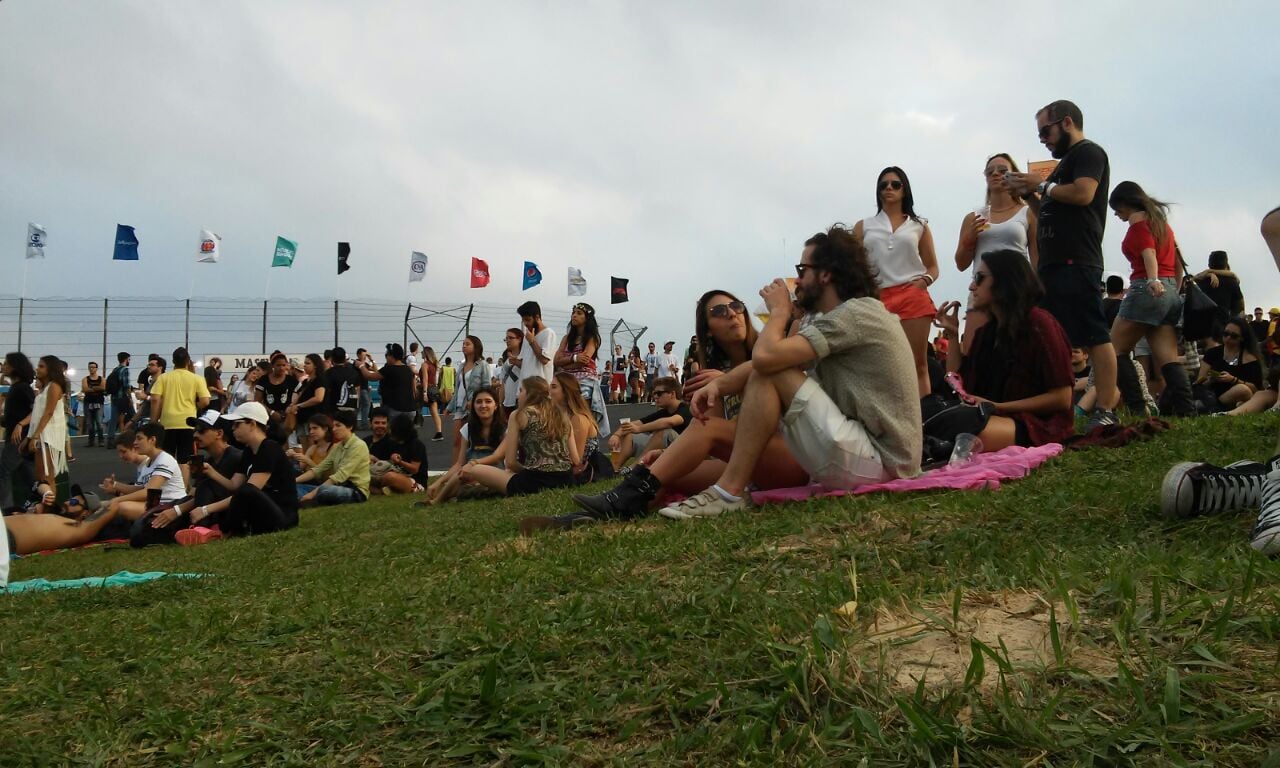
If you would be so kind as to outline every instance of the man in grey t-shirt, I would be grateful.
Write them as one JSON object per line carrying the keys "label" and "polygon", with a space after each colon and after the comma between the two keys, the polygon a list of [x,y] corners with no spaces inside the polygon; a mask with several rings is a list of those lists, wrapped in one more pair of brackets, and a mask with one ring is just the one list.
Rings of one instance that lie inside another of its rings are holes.
{"label": "man in grey t-shirt", "polygon": [[[627,518],[641,515],[663,485],[684,478],[709,455],[728,461],[719,479],[707,490],[659,512],[674,519],[716,515],[744,507],[748,484],[778,487],[799,485],[810,479],[834,490],[918,474],[922,447],[921,414],[913,356],[898,319],[882,307],[864,249],[845,228],[834,227],[807,240],[797,271],[795,304],[784,281],[776,280],[760,291],[771,314],[753,349],[751,361],[707,383],[691,400],[695,422],[648,467],[639,464],[618,487],[601,495],[573,497],[584,513],[529,527],[568,527],[584,519]],[[709,417],[721,397],[742,392],[741,412],[734,422]],[[797,306],[815,319],[794,335],[786,336]]]}

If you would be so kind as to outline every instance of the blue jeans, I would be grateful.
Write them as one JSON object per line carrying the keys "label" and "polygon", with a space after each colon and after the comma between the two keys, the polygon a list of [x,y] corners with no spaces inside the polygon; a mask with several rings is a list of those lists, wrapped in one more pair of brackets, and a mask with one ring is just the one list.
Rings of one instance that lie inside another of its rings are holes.
{"label": "blue jeans", "polygon": [[358,424],[367,427],[369,420],[372,407],[372,401],[370,388],[366,386],[361,388],[359,397],[357,418]]}
{"label": "blue jeans", "polygon": [[338,485],[321,485],[297,484],[297,492],[300,499],[313,490],[317,491],[313,503],[322,506],[327,506],[362,502],[366,500],[363,494],[354,488]]}
{"label": "blue jeans", "polygon": [[607,412],[603,388],[598,378],[580,379],[579,384],[581,394],[595,417],[600,435],[604,437],[612,433],[610,422]]}

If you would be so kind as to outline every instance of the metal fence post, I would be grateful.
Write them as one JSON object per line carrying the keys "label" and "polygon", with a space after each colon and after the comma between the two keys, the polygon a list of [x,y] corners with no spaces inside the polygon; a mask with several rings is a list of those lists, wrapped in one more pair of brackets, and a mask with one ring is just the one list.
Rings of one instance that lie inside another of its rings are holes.
{"label": "metal fence post", "polygon": [[109,298],[104,298],[103,309],[103,323],[102,346],[102,357],[101,370],[106,371],[108,366],[107,362],[108,346],[108,322],[109,302]]}
{"label": "metal fence post", "polygon": [[185,313],[184,336],[184,347],[189,349],[190,345],[189,339],[190,333],[190,314],[191,302],[188,298],[185,302]]}
{"label": "metal fence post", "polygon": [[268,301],[264,299],[263,306],[262,333],[262,354],[266,355],[267,349],[266,350],[267,343],[267,323]]}
{"label": "metal fence post", "polygon": [[20,353],[22,350],[23,324],[25,305],[25,297],[20,297],[18,321],[17,345],[17,349]]}
{"label": "metal fence post", "polygon": [[335,299],[334,304],[334,342],[333,347],[336,348],[339,346],[339,301]]}

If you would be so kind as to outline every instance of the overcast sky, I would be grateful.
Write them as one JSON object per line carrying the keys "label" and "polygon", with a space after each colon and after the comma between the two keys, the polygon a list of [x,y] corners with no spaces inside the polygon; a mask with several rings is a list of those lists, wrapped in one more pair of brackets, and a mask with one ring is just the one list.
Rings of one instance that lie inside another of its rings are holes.
{"label": "overcast sky", "polygon": [[[27,296],[186,295],[194,277],[197,295],[249,297],[277,296],[510,304],[530,298],[565,309],[565,268],[581,267],[600,313],[651,325],[659,338],[688,339],[696,296],[712,287],[733,290],[755,307],[762,283],[791,271],[806,237],[838,220],[850,223],[873,213],[875,176],[884,165],[902,165],[911,176],[918,212],[930,220],[943,269],[934,300],[962,299],[968,286],[951,261],[961,218],[982,200],[984,159],[1003,150],[1022,161],[1047,157],[1036,138],[1034,112],[1052,99],[1071,98],[1084,109],[1086,134],[1111,154],[1112,182],[1135,179],[1154,195],[1176,202],[1170,221],[1190,262],[1201,267],[1210,249],[1225,249],[1244,281],[1248,306],[1280,304],[1280,283],[1257,231],[1262,214],[1280,204],[1280,152],[1275,149],[1280,81],[1273,41],[1280,17],[1276,3],[1011,3],[921,4],[709,2],[683,3],[84,2],[0,0],[0,294],[19,294],[27,221],[42,223],[49,231],[48,260],[31,264]],[[142,259],[137,264],[110,261],[115,224],[136,226]],[[223,263],[195,265],[198,234],[204,226],[222,235]],[[293,270],[268,268],[277,234],[300,243]],[[486,258],[495,274],[491,288],[466,287],[470,256]],[[630,277],[632,304],[609,311],[609,275]],[[1107,269],[1121,272],[1123,224],[1107,225]],[[406,284],[411,250],[430,254],[427,282]],[[521,294],[519,280],[525,258],[541,266],[544,284]],[[352,242],[351,272],[334,276],[338,240]]]}

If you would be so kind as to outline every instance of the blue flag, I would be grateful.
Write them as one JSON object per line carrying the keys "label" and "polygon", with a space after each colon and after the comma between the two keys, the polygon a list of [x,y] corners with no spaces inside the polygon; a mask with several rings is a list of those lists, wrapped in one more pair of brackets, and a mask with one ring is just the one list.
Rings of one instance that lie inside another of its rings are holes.
{"label": "blue flag", "polygon": [[131,260],[135,261],[139,259],[138,249],[139,243],[133,226],[118,224],[115,238],[113,260]]}
{"label": "blue flag", "polygon": [[542,280],[542,274],[535,263],[528,261],[524,261],[523,286],[522,291],[540,284]]}

